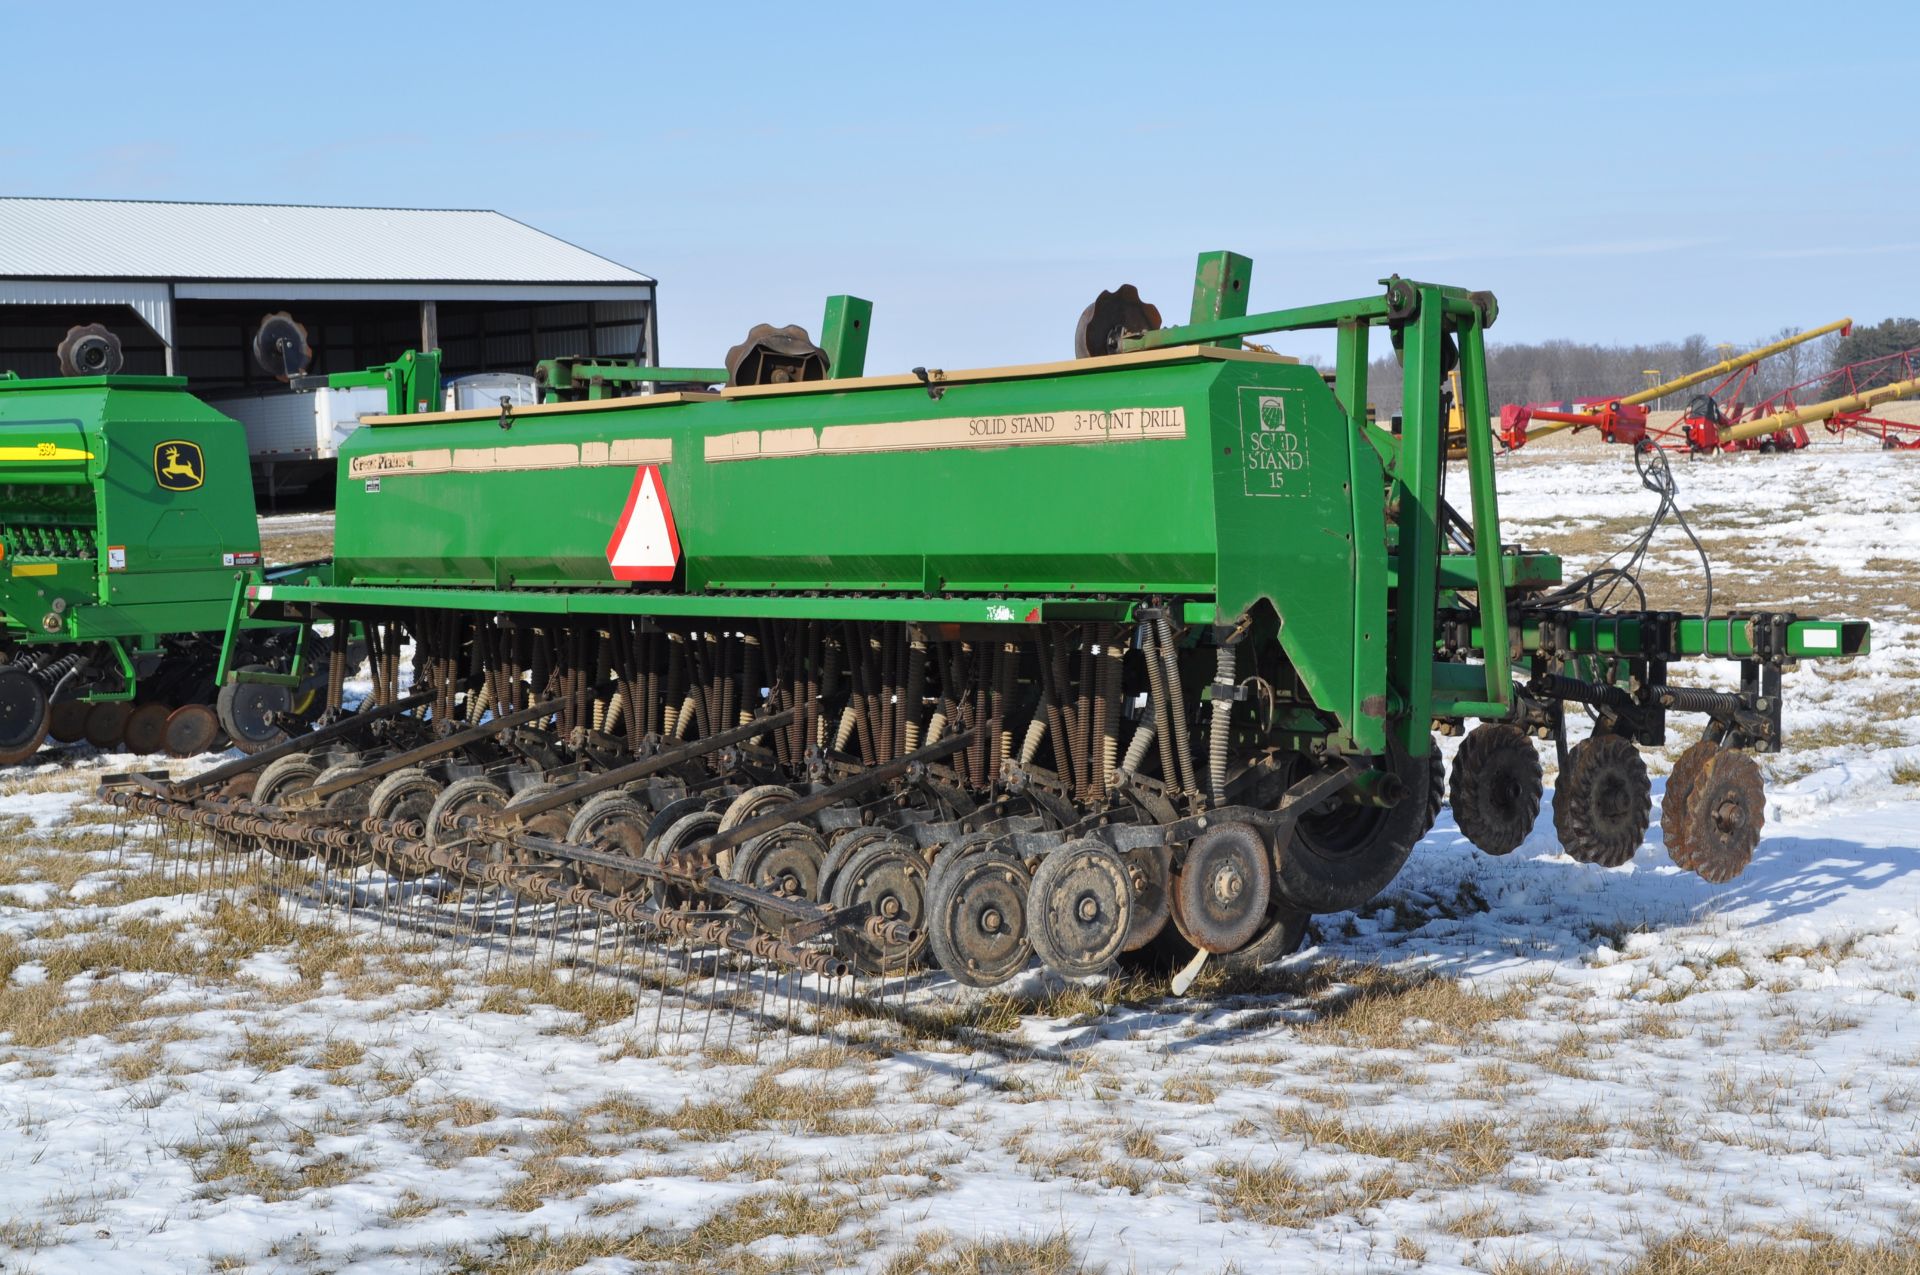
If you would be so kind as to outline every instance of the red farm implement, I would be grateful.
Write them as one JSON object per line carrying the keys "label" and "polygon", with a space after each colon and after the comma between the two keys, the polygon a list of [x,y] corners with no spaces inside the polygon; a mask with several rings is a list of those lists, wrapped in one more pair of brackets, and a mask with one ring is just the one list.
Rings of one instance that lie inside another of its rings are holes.
{"label": "red farm implement", "polygon": [[1541,408],[1513,403],[1502,407],[1499,428],[1500,441],[1510,450],[1523,446],[1529,440],[1565,430],[1595,429],[1606,442],[1636,445],[1649,437],[1649,410],[1647,405],[1669,395],[1718,378],[1725,378],[1706,397],[1715,401],[1725,391],[1743,386],[1752,367],[1768,357],[1832,332],[1848,333],[1852,319],[1842,319],[1755,349],[1669,381],[1620,397],[1593,401],[1567,411]]}

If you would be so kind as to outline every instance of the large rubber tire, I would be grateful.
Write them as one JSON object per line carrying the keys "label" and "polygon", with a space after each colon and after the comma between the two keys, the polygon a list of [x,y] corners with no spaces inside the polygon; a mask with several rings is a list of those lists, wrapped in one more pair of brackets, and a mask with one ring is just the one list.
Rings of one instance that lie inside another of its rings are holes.
{"label": "large rubber tire", "polygon": [[1484,723],[1467,734],[1455,758],[1450,797],[1457,827],[1482,852],[1496,856],[1509,854],[1525,840],[1537,820],[1544,789],[1541,764],[1531,739],[1517,727],[1504,723]]}
{"label": "large rubber tire", "polygon": [[1447,789],[1446,768],[1438,747],[1437,737],[1430,736],[1430,750],[1427,757],[1428,771],[1428,791],[1425,816],[1420,833],[1421,840],[1432,830],[1446,801]]}
{"label": "large rubber tire", "polygon": [[1397,875],[1421,837],[1426,816],[1429,769],[1426,759],[1408,759],[1396,749],[1388,757],[1407,790],[1401,801],[1390,807],[1362,805],[1335,798],[1319,811],[1301,814],[1291,839],[1278,856],[1274,885],[1276,894],[1299,912],[1311,914],[1340,912],[1362,906],[1381,892]]}
{"label": "large rubber tire", "polygon": [[45,689],[36,678],[17,668],[0,669],[0,765],[13,765],[27,761],[39,750],[48,735],[51,713]]}
{"label": "large rubber tire", "polygon": [[1632,860],[1651,824],[1651,782],[1635,744],[1620,735],[1593,736],[1574,746],[1556,784],[1553,803],[1555,828],[1563,848],[1574,859],[1604,867],[1617,867]]}

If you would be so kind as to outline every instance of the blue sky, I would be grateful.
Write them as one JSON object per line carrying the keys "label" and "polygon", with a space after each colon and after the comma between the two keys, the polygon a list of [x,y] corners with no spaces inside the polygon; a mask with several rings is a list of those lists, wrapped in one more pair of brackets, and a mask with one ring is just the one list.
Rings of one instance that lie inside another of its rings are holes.
{"label": "blue sky", "polygon": [[1099,289],[1132,280],[1174,320],[1184,311],[1195,252],[1229,246],[1255,258],[1254,305],[1267,308],[1366,294],[1388,272],[1497,291],[1503,308],[1495,339],[1748,339],[1785,326],[1920,312],[1920,152],[1910,115],[1920,7],[1909,5],[1001,5],[567,6],[326,3],[291,7],[106,4],[86,12],[52,4],[0,9],[9,104],[0,121],[0,189],[10,194],[495,208],[660,278],[665,359],[709,363],[756,321],[817,325],[823,296],[845,290],[876,302],[871,370],[1060,358],[1079,310]]}

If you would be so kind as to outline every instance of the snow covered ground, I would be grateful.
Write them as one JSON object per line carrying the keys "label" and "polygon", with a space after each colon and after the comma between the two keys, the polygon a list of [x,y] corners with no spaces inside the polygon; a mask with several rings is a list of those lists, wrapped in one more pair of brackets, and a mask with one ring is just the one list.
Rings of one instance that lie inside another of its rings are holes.
{"label": "snow covered ground", "polygon": [[[272,865],[229,863],[120,828],[86,794],[99,774],[129,763],[81,750],[7,777],[0,794],[0,1270],[33,1272],[627,1270],[1141,1271],[1674,1269],[1694,1249],[1710,1269],[1759,1269],[1783,1252],[1806,1251],[1826,1269],[1908,1269],[1920,1211],[1920,730],[1911,705],[1920,659],[1911,612],[1920,547],[1920,459],[1828,446],[1809,455],[1675,463],[1682,499],[1717,558],[1716,608],[1774,606],[1873,619],[1876,653],[1851,665],[1808,665],[1789,676],[1788,752],[1772,760],[1768,832],[1748,873],[1718,888],[1672,867],[1656,825],[1632,864],[1601,871],[1558,853],[1548,815],[1511,857],[1479,855],[1444,814],[1399,881],[1367,910],[1318,920],[1314,946],[1275,970],[1174,1000],[1149,983],[1066,986],[1035,973],[1003,995],[965,993],[930,977],[877,1003],[826,999],[821,988],[630,951],[616,980],[613,942],[465,903],[374,908],[407,897],[375,876],[321,888]],[[1502,501],[1522,540],[1576,545],[1590,566],[1653,508],[1624,454],[1559,451],[1502,469]],[[1672,531],[1652,555],[1671,606],[1699,605],[1690,547]],[[1649,760],[1662,775],[1687,738]]]}

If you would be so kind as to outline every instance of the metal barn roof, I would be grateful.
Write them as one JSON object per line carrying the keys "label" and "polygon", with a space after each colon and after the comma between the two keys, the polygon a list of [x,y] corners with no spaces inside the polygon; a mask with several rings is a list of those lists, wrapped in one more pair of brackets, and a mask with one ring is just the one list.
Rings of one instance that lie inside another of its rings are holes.
{"label": "metal barn roof", "polygon": [[651,278],[493,211],[366,208],[0,197],[0,277],[20,279],[437,283],[473,284],[652,285]]}

